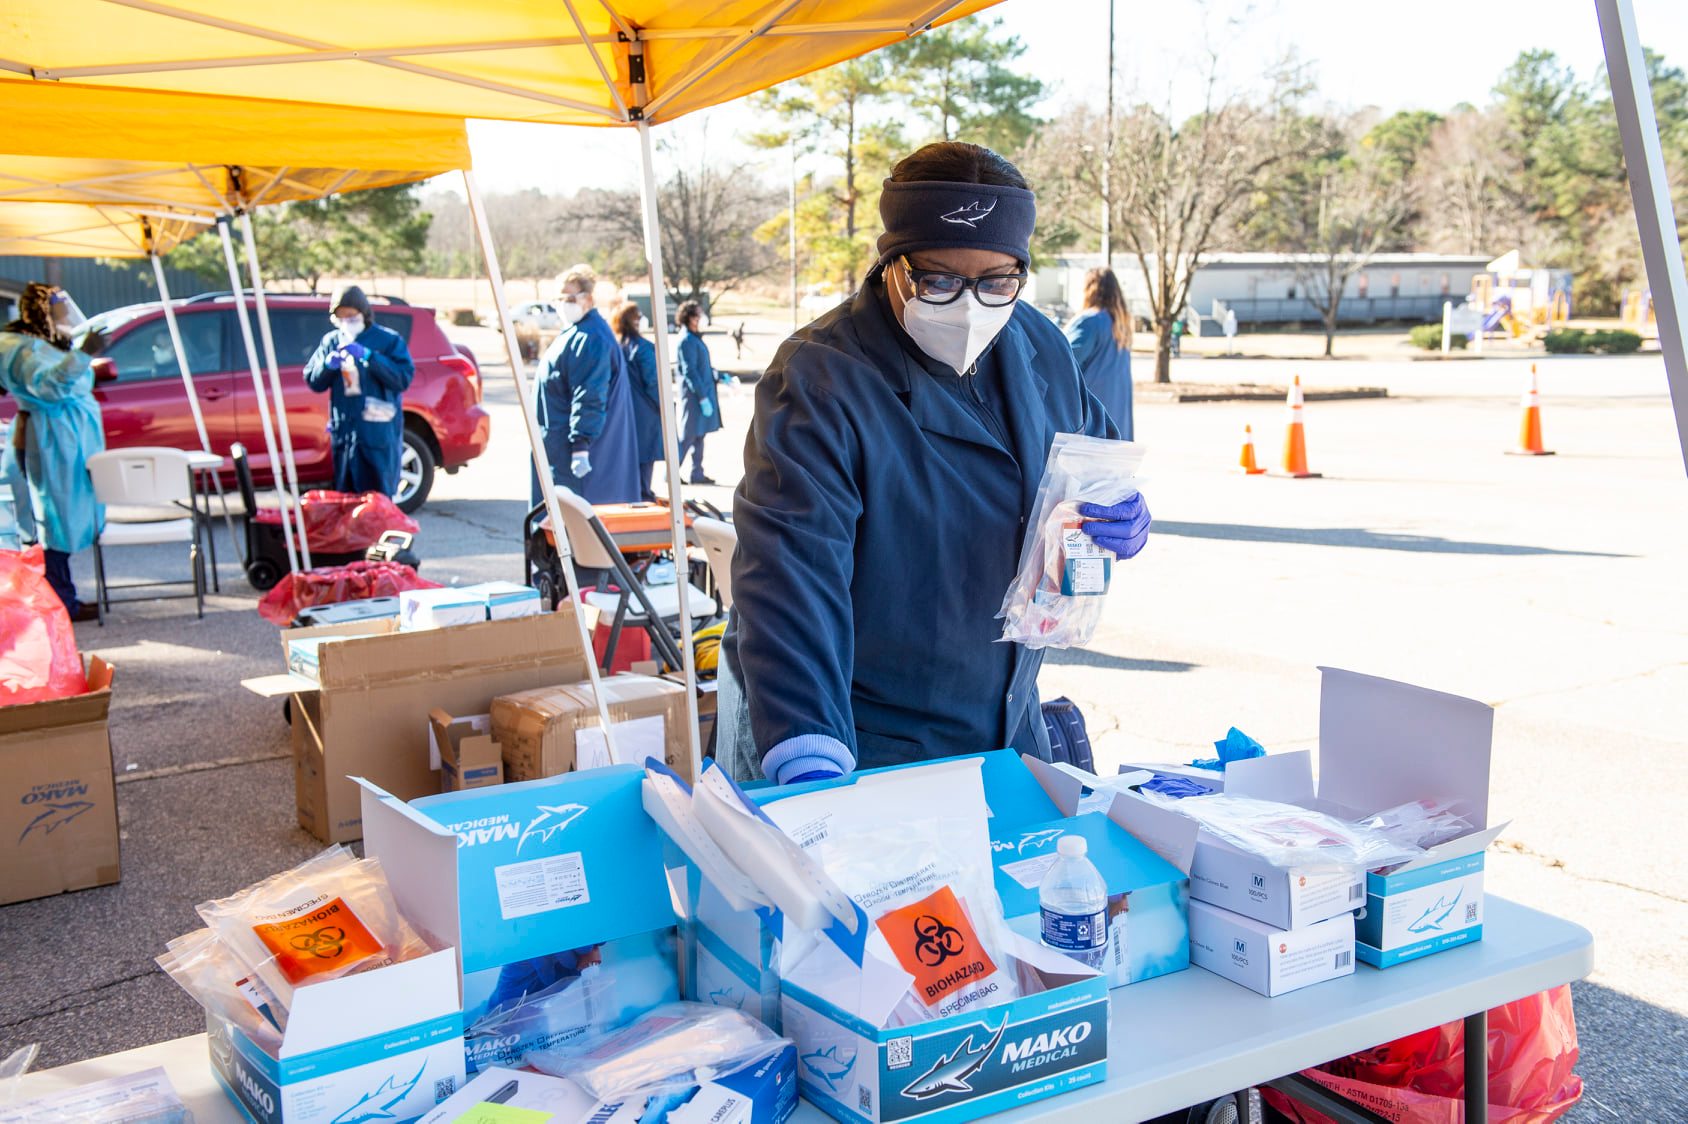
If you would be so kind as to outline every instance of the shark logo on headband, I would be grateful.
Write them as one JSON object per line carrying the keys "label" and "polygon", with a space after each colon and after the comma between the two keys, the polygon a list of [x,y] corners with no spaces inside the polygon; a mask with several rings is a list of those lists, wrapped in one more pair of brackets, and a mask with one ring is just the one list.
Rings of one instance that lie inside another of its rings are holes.
{"label": "shark logo on headband", "polygon": [[977,229],[977,224],[992,213],[997,205],[993,199],[988,207],[976,201],[941,216],[941,220],[945,222]]}

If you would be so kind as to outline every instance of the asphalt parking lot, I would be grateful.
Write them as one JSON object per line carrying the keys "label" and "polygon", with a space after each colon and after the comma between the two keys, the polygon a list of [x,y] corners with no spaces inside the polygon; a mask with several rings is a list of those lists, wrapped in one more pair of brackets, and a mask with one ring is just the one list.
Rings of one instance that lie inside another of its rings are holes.
{"label": "asphalt parking lot", "polygon": [[[1051,654],[1042,677],[1045,698],[1066,693],[1086,709],[1102,763],[1193,756],[1235,724],[1275,750],[1315,744],[1319,664],[1386,675],[1481,699],[1498,707],[1491,820],[1512,820],[1491,858],[1489,890],[1578,921],[1596,934],[1596,975],[1576,989],[1587,1097],[1568,1119],[1666,1120],[1688,1117],[1681,1059],[1688,1050],[1688,902],[1676,824],[1688,778],[1688,593],[1688,495],[1658,357],[1542,361],[1548,459],[1502,456],[1515,438],[1522,362],[1185,362],[1176,377],[1221,380],[1387,385],[1389,399],[1309,405],[1307,446],[1320,481],[1243,477],[1233,470],[1244,423],[1254,425],[1263,461],[1274,460],[1284,411],[1272,404],[1140,404],[1136,432],[1149,449],[1147,496],[1157,524],[1148,550],[1119,574],[1100,633],[1087,650]],[[38,1040],[44,1067],[203,1030],[197,1008],[151,963],[169,938],[197,926],[193,905],[296,862],[320,847],[295,824],[287,737],[278,702],[246,694],[239,680],[281,669],[276,630],[253,612],[254,597],[225,551],[221,591],[197,622],[187,600],[120,604],[105,627],[78,626],[79,644],[117,666],[111,729],[124,851],[120,885],[0,908],[0,1054]],[[487,367],[494,448],[459,474],[441,477],[420,518],[424,575],[445,583],[522,577],[519,533],[527,489],[526,448],[507,378]],[[726,432],[710,440],[708,468],[723,483],[737,480],[752,391],[738,387],[722,393]],[[186,567],[177,551],[146,547],[113,559],[116,580],[165,577]],[[725,507],[729,489],[704,490]]]}

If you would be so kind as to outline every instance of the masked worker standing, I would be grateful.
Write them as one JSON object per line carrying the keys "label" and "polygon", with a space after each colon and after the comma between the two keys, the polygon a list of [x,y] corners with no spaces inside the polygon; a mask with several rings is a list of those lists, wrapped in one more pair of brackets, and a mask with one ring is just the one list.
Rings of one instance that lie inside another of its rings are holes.
{"label": "masked worker standing", "polygon": [[[535,407],[555,486],[568,488],[592,504],[626,503],[641,500],[638,443],[625,354],[608,324],[595,307],[596,274],[589,267],[581,263],[559,275],[557,305],[566,326],[539,360],[534,389]],[[537,476],[533,478],[532,502],[537,505],[543,497]]]}
{"label": "masked worker standing", "polygon": [[641,499],[648,501],[655,499],[652,485],[655,463],[663,459],[663,442],[661,418],[662,402],[654,343],[641,333],[642,314],[637,306],[630,302],[621,306],[614,314],[616,334],[621,344],[628,374],[634,411]]}
{"label": "masked worker standing", "polygon": [[683,393],[681,442],[678,463],[684,461],[689,450],[692,464],[689,483],[710,486],[716,482],[705,473],[703,462],[705,437],[721,428],[716,380],[709,351],[701,333],[703,314],[699,301],[687,301],[679,307],[676,319],[682,331],[677,350],[677,372]]}
{"label": "masked worker standing", "polygon": [[305,381],[311,390],[331,394],[330,417],[335,491],[354,493],[376,491],[392,497],[398,493],[403,442],[402,395],[413,379],[414,365],[405,341],[397,332],[375,323],[369,299],[358,286],[350,285],[339,289],[331,299],[331,329],[305,366]]}
{"label": "masked worker standing", "polygon": [[[26,530],[33,524],[44,548],[45,576],[74,620],[95,620],[97,607],[77,600],[69,557],[95,543],[104,522],[104,508],[97,503],[87,465],[88,457],[105,449],[101,410],[93,395],[92,359],[104,349],[104,335],[91,330],[77,348],[71,338],[87,321],[65,291],[43,283],[28,283],[19,301],[19,317],[0,330],[0,389],[14,398],[18,407],[0,476],[27,480],[28,513],[18,521]],[[25,495],[15,496],[21,508]]]}
{"label": "masked worker standing", "polygon": [[[1012,163],[977,145],[941,141],[898,163],[882,193],[879,259],[853,299],[788,338],[757,387],[756,407],[734,510],[739,542],[733,565],[734,615],[725,639],[718,757],[740,777],[764,776],[783,783],[1008,746],[1049,757],[1036,683],[1043,653],[1003,642],[996,612],[1013,577],[1051,442],[1057,432],[1118,436],[1102,407],[1085,389],[1068,343],[1049,318],[1018,300],[1026,280],[1036,199]],[[1083,509],[1085,532],[1124,560],[1145,544],[1151,519],[1140,495],[1109,509]]]}
{"label": "masked worker standing", "polygon": [[1093,268],[1086,274],[1083,295],[1083,311],[1069,323],[1066,332],[1087,389],[1104,407],[1123,440],[1134,440],[1133,401],[1131,370],[1132,319],[1115,273],[1109,268]]}

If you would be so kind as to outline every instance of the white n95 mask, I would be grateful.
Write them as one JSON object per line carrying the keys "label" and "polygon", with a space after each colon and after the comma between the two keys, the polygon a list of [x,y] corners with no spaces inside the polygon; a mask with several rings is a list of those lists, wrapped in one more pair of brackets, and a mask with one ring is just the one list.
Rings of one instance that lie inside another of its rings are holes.
{"label": "white n95 mask", "polygon": [[906,298],[902,311],[903,326],[913,341],[931,358],[952,368],[959,375],[964,375],[1011,319],[1017,301],[1001,307],[984,306],[970,291],[965,291],[955,300],[945,305],[935,305],[919,300],[915,295],[901,264],[888,269]]}
{"label": "white n95 mask", "polygon": [[574,300],[561,300],[558,305],[559,314],[565,323],[571,326],[578,323],[584,316],[587,310],[584,306]]}
{"label": "white n95 mask", "polygon": [[359,315],[351,318],[335,318],[335,324],[341,344],[351,343],[361,334],[365,326],[363,317]]}

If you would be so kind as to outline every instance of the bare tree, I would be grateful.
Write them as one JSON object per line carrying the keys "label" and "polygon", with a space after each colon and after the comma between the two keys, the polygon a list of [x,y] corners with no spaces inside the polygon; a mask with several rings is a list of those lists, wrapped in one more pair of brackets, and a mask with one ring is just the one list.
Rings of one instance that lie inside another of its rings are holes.
{"label": "bare tree", "polygon": [[1518,175],[1517,161],[1502,143],[1507,125],[1497,112],[1465,107],[1445,117],[1432,136],[1423,162],[1427,168],[1424,204],[1427,243],[1449,252],[1497,254],[1519,241],[1527,212],[1522,202],[1512,198],[1507,186]]}

